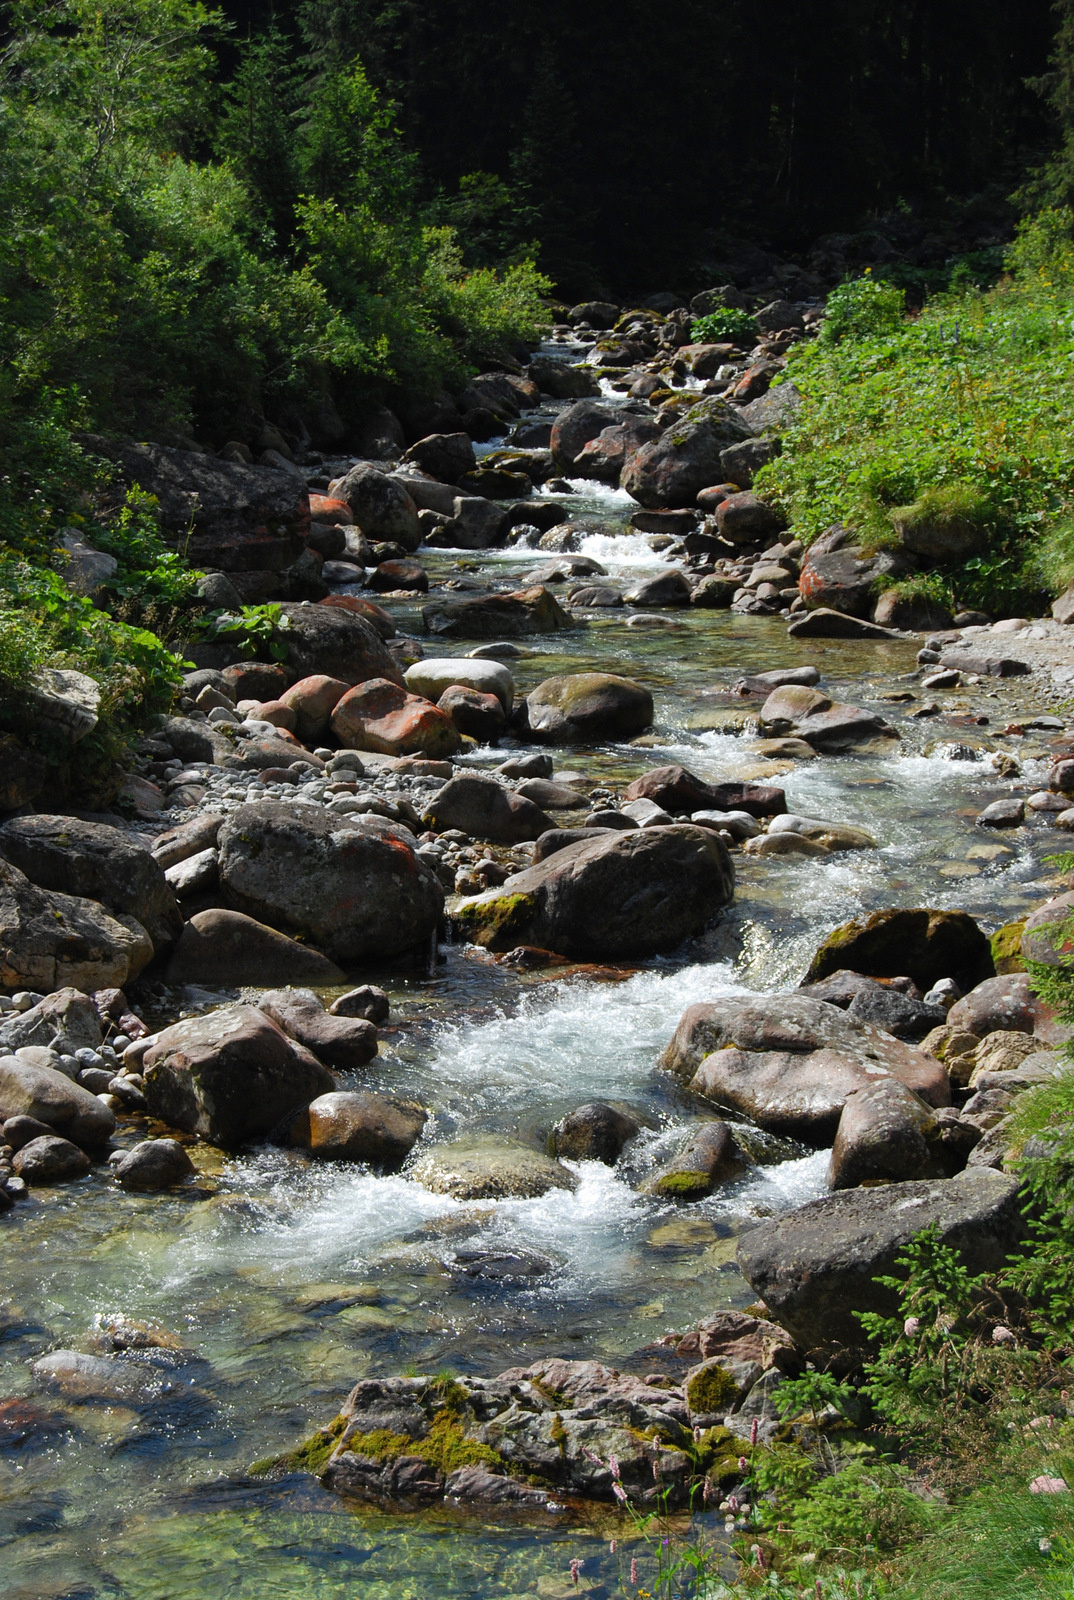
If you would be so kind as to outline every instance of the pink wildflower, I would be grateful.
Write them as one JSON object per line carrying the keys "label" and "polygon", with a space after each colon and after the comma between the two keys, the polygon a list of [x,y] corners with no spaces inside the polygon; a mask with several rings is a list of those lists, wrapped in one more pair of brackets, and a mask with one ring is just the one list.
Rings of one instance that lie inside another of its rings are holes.
{"label": "pink wildflower", "polygon": [[903,1331],[905,1336],[909,1337],[913,1337],[919,1332],[921,1324],[919,1318],[915,1316],[905,1318]]}
{"label": "pink wildflower", "polygon": [[627,1502],[627,1495],[620,1480],[614,1480],[612,1486],[614,1496],[619,1503],[625,1505]]}
{"label": "pink wildflower", "polygon": [[630,1569],[630,1583],[636,1587],[638,1583],[638,1570],[636,1558],[632,1558]]}
{"label": "pink wildflower", "polygon": [[740,1471],[745,1471],[748,1467],[748,1460],[744,1457],[738,1457],[738,1466]]}
{"label": "pink wildflower", "polygon": [[992,1332],[992,1341],[997,1344],[1015,1344],[1015,1335],[1010,1329],[1003,1325],[997,1325]]}
{"label": "pink wildflower", "polygon": [[621,1476],[619,1463],[616,1456],[613,1452],[609,1457],[609,1469],[614,1480]]}
{"label": "pink wildflower", "polygon": [[1068,1483],[1061,1477],[1042,1475],[1034,1479],[1029,1486],[1029,1492],[1037,1494],[1056,1494],[1069,1492]]}
{"label": "pink wildflower", "polygon": [[615,1555],[617,1552],[617,1542],[614,1538],[610,1542],[610,1554]]}
{"label": "pink wildflower", "polygon": [[750,1442],[751,1447],[756,1445],[758,1433],[758,1419],[754,1418],[751,1424]]}
{"label": "pink wildflower", "polygon": [[576,1585],[579,1583],[579,1575],[584,1564],[584,1560],[577,1558],[571,1560],[569,1569],[571,1581]]}

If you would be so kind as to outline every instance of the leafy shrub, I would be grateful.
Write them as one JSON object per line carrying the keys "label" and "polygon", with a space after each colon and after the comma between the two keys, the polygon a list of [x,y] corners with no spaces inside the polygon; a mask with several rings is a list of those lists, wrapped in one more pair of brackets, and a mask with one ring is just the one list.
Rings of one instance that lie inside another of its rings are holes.
{"label": "leafy shrub", "polygon": [[825,319],[821,327],[820,340],[826,344],[835,344],[847,339],[872,339],[893,333],[899,328],[905,310],[905,292],[891,283],[867,275],[855,280],[846,281],[828,296]]}
{"label": "leafy shrub", "polygon": [[832,1475],[821,1479],[791,1512],[791,1525],[797,1540],[829,1553],[847,1554],[890,1552],[923,1537],[936,1520],[935,1508],[912,1489],[910,1471],[896,1463],[871,1454],[851,1460]]}
{"label": "leafy shrub", "polygon": [[757,324],[749,313],[737,308],[723,307],[694,320],[691,329],[691,337],[694,343],[717,343],[730,342],[738,344],[746,342],[752,344],[758,336]]}
{"label": "leafy shrub", "polygon": [[1009,275],[989,292],[963,287],[928,302],[916,318],[901,319],[890,288],[866,278],[833,291],[822,337],[790,351],[788,373],[807,401],[784,439],[783,452],[758,475],[757,491],[776,501],[806,543],[839,521],[850,526],[865,543],[889,540],[898,509],[948,495],[982,524],[986,547],[966,563],[938,564],[960,604],[996,611],[1036,612],[1074,573],[1074,215],[1053,212],[1024,225],[1008,257]]}

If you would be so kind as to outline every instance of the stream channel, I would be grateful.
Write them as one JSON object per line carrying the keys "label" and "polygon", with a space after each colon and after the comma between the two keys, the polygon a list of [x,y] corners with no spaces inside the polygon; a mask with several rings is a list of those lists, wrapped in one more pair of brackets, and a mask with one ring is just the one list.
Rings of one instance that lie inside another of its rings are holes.
{"label": "stream channel", "polygon": [[[676,955],[594,975],[517,972],[473,949],[445,945],[431,975],[365,975],[389,988],[393,1015],[364,1085],[417,1097],[434,1111],[422,1143],[485,1130],[540,1143],[555,1120],[589,1098],[626,1103],[647,1126],[615,1168],[578,1162],[579,1188],[527,1201],[456,1203],[409,1180],[342,1166],[313,1167],[294,1152],[267,1150],[230,1159],[201,1146],[194,1155],[205,1178],[189,1191],[142,1197],[117,1191],[102,1167],[77,1185],[39,1191],[0,1224],[0,1397],[32,1393],[29,1365],[44,1350],[81,1345],[97,1313],[160,1321],[203,1357],[194,1394],[145,1412],[87,1405],[69,1408],[70,1431],[37,1447],[0,1453],[0,1593],[25,1600],[276,1600],[362,1594],[364,1600],[569,1595],[568,1561],[583,1557],[584,1586],[597,1595],[619,1593],[619,1556],[609,1553],[609,1526],[547,1517],[547,1527],[444,1512],[419,1518],[349,1508],[300,1474],[276,1482],[246,1476],[251,1462],[286,1451],[332,1415],[355,1380],[405,1371],[491,1373],[544,1356],[596,1357],[616,1365],[663,1333],[754,1297],[733,1263],[741,1226],[824,1193],[827,1154],[758,1141],[755,1168],[739,1183],[686,1208],[641,1196],[636,1187],[699,1112],[655,1063],[687,1004],[737,992],[795,987],[821,937],[849,917],[894,904],[964,908],[991,930],[1039,903],[1054,878],[1055,834],[1041,818],[1001,835],[974,827],[976,813],[1012,788],[990,760],[997,750],[1015,755],[1031,788],[1044,782],[1047,732],[1005,735],[1008,724],[1050,710],[1037,679],[992,680],[947,697],[941,717],[913,720],[914,703],[882,701],[914,667],[919,639],[878,642],[788,640],[785,620],[713,611],[661,612],[664,625],[628,627],[629,610],[596,615],[584,629],[529,640],[512,668],[521,693],[552,674],[599,668],[645,682],[656,697],[655,733],[638,744],[556,753],[559,766],[623,784],[650,765],[679,762],[706,779],[769,778],[785,787],[789,810],[867,827],[879,848],[822,858],[735,856],[737,899],[704,938]],[[903,736],[897,753],[772,763],[753,752],[749,709],[716,697],[745,672],[814,664],[832,697],[882,710]],[[616,575],[665,564],[626,523],[633,506],[624,493],[578,482],[571,509],[609,524],[581,547]],[[450,1270],[454,1251],[495,1248],[539,1253],[554,1267],[531,1287],[471,1282]],[[519,577],[548,558],[538,550],[423,551],[433,585],[462,570],[483,578]],[[421,635],[418,605],[390,603],[402,628]],[[198,1010],[235,995],[177,995],[175,1009]],[[427,654],[466,653],[469,642],[428,645]],[[487,767],[511,752],[502,749],[469,758]]]}

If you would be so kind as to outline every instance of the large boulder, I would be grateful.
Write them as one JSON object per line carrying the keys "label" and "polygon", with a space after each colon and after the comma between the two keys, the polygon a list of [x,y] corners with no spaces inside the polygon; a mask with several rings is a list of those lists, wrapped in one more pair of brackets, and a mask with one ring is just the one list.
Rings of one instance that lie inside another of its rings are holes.
{"label": "large boulder", "polygon": [[159,864],[148,851],[118,829],[68,816],[37,815],[7,820],[0,828],[0,854],[42,889],[77,895],[101,904],[112,913],[135,917],[149,934],[157,953],[173,944],[183,925],[175,895]]}
{"label": "large boulder", "polygon": [[380,677],[401,685],[402,679],[398,666],[374,625],[364,617],[344,608],[320,604],[302,605],[283,605],[281,620],[275,634],[277,645],[286,650],[287,662],[295,681],[318,675],[352,685]]}
{"label": "large boulder", "polygon": [[337,1071],[354,1071],[366,1064],[377,1055],[377,1029],[371,1022],[362,1018],[331,1015],[311,989],[288,988],[264,992],[258,997],[257,1006],[291,1037],[309,1049],[323,1064]]}
{"label": "large boulder", "polygon": [[0,859],[0,985],[10,990],[27,988],[48,994],[66,986],[89,992],[106,987],[122,987],[148,964],[154,953],[151,938],[139,921],[126,914],[109,915],[96,901],[37,888],[19,869]]}
{"label": "large boulder", "polygon": [[622,475],[641,446],[652,442],[660,436],[659,424],[652,418],[627,416],[616,426],[604,428],[597,436],[586,443],[576,459],[573,470],[580,477],[618,486]]}
{"label": "large boulder", "polygon": [[837,1129],[829,1167],[829,1188],[836,1190],[856,1187],[866,1181],[902,1181],[953,1176],[951,1156],[942,1139],[942,1126],[919,1095],[891,1076],[868,1084],[852,1092],[846,1100]]}
{"label": "large boulder", "polygon": [[296,1117],[290,1128],[290,1141],[318,1159],[365,1162],[390,1170],[399,1168],[422,1133],[428,1114],[414,1102],[364,1091],[334,1091],[319,1096]]}
{"label": "large boulder", "polygon": [[333,494],[349,503],[354,515],[354,521],[369,539],[395,541],[409,551],[417,550],[421,542],[421,528],[415,503],[401,482],[367,463],[359,463],[333,486]]}
{"label": "large boulder", "polygon": [[897,731],[880,715],[846,703],[834,702],[820,690],[802,685],[785,685],[776,689],[766,700],[760,711],[761,726],[767,732],[777,735],[789,735],[803,739],[819,751],[833,752],[879,738],[896,739]]}
{"label": "large boulder", "polygon": [[546,679],[526,696],[526,720],[530,737],[556,744],[631,739],[652,725],[653,699],[649,690],[629,679],[610,674],[593,672],[568,674]]}
{"label": "large boulder", "polygon": [[870,617],[878,591],[878,581],[883,577],[900,576],[908,570],[906,561],[886,552],[870,557],[857,547],[844,546],[832,551],[808,551],[802,566],[799,581],[800,592],[808,608],[830,608],[847,615],[863,618]]}
{"label": "large boulder", "polygon": [[733,899],[734,871],[726,847],[714,832],[687,824],[619,832],[602,832],[591,842],[579,841],[507,880],[499,889],[464,901],[453,914],[468,938],[492,950],[507,950],[526,943],[579,959],[628,957],[669,951],[699,932]]}
{"label": "large boulder", "polygon": [[23,1013],[9,1013],[0,1024],[0,1050],[11,1051],[30,1046],[49,1047],[58,1034],[62,1037],[69,1051],[84,1048],[96,1049],[102,1043],[102,1032],[97,1011],[90,997],[73,988],[64,988],[46,996]]}
{"label": "large boulder", "polygon": [[448,781],[432,799],[422,820],[426,827],[440,831],[456,828],[475,838],[494,843],[513,844],[536,839],[556,825],[535,802],[508,789],[493,777],[477,773],[461,773]]}
{"label": "large boulder", "polygon": [[731,405],[719,399],[711,398],[702,401],[667,428],[660,438],[640,448],[624,471],[622,485],[639,503],[649,509],[693,506],[700,490],[722,480],[721,454],[730,446],[750,437],[752,431]]}
{"label": "large boulder", "polygon": [[562,1158],[596,1160],[613,1167],[626,1143],[638,1134],[641,1126],[633,1117],[602,1102],[586,1102],[564,1117],[553,1129],[551,1143],[556,1155]]}
{"label": "large boulder", "polygon": [[0,1124],[14,1117],[27,1117],[52,1129],[59,1135],[82,1148],[92,1149],[106,1143],[115,1129],[115,1115],[98,1097],[50,1067],[33,1065],[14,1056],[0,1056]]}
{"label": "large boulder", "polygon": [[566,473],[572,470],[578,457],[586,444],[600,435],[604,429],[618,425],[621,420],[620,409],[585,399],[561,411],[553,422],[550,445],[554,465],[558,471]]}
{"label": "large boulder", "polygon": [[389,959],[427,946],[443,908],[443,892],[436,876],[417,857],[401,831],[386,829],[383,835],[363,830],[358,819],[334,816],[316,807],[279,801],[264,801],[236,808],[220,831],[220,881],[233,906],[274,926],[302,933],[336,960]]}
{"label": "large boulder", "polygon": [[457,601],[438,601],[422,608],[424,631],[444,637],[487,639],[514,638],[578,627],[577,621],[564,611],[550,590],[543,585],[505,594],[489,594]]}
{"label": "large boulder", "polygon": [[749,546],[773,541],[787,526],[786,519],[772,506],[755,494],[747,491],[729,495],[717,506],[715,515],[718,531],[725,540],[737,546]]}
{"label": "large boulder", "polygon": [[869,1024],[857,1023],[836,1007],[798,994],[729,999],[693,1005],[684,1013],[660,1063],[693,1092],[769,1131],[822,1147],[833,1138],[848,1095],[877,1082],[894,1078],[935,1107],[950,1104],[950,1085],[941,1063]]}
{"label": "large boulder", "polygon": [[561,362],[546,356],[538,356],[529,364],[527,375],[543,393],[560,400],[574,400],[599,394],[599,380],[592,368]]}
{"label": "large boulder", "polygon": [[93,453],[107,457],[115,464],[122,482],[156,498],[158,515],[167,534],[182,543],[183,555],[193,567],[230,572],[278,572],[292,565],[304,550],[310,522],[309,499],[303,478],[288,470],[232,464],[209,456],[163,446],[92,438],[86,440]]}
{"label": "large boulder", "polygon": [[344,747],[395,756],[421,755],[433,758],[447,757],[457,752],[462,742],[452,718],[426,698],[408,693],[395,682],[382,679],[372,679],[349,690],[337,703],[331,717],[332,732]]}
{"label": "large boulder", "polygon": [[805,1350],[838,1345],[860,1349],[866,1341],[856,1311],[872,1311],[894,1316],[899,1306],[895,1292],[875,1280],[895,1272],[895,1258],[923,1228],[935,1226],[940,1241],[958,1251],[967,1272],[997,1271],[1020,1240],[1024,1231],[1018,1200],[1019,1180],[987,1168],[972,1167],[954,1179],[900,1183],[876,1188],[848,1190],[808,1203],[787,1215],[763,1222],[743,1236],[738,1249],[739,1269],[773,1316]]}
{"label": "large boulder", "polygon": [[224,908],[212,908],[195,914],[185,925],[165,974],[168,985],[194,985],[229,988],[267,983],[332,985],[344,981],[344,972],[325,955],[244,914]]}
{"label": "large boulder", "polygon": [[447,484],[455,483],[463,474],[475,468],[477,463],[471,438],[463,432],[431,434],[417,441],[404,452],[402,459],[413,464],[434,479]]}
{"label": "large boulder", "polygon": [[453,497],[450,517],[429,535],[427,542],[437,548],[476,550],[493,548],[503,543],[508,524],[507,513],[491,499],[475,494],[466,494]]}
{"label": "large boulder", "polygon": [[149,1114],[172,1126],[197,1135],[228,1150],[266,1137],[319,1095],[335,1090],[334,1076],[304,1047],[292,1039],[265,1014],[250,1005],[237,1004],[179,1022],[160,1033],[141,1059]]}
{"label": "large boulder", "polygon": [[461,686],[486,694],[494,694],[499,700],[506,715],[513,709],[514,681],[509,668],[497,661],[465,657],[449,658],[425,658],[410,667],[405,674],[406,687],[412,693],[436,702],[446,690],[454,686]]}
{"label": "large boulder", "polygon": [[31,1186],[69,1181],[86,1175],[90,1169],[91,1162],[84,1151],[67,1139],[54,1135],[44,1135],[29,1141],[18,1150],[13,1159],[13,1168],[15,1175]]}
{"label": "large boulder", "polygon": [[926,993],[941,978],[952,978],[965,991],[996,975],[989,941],[976,922],[964,912],[916,908],[880,911],[837,927],[820,945],[802,983],[814,983],[844,968],[873,977],[908,976]]}

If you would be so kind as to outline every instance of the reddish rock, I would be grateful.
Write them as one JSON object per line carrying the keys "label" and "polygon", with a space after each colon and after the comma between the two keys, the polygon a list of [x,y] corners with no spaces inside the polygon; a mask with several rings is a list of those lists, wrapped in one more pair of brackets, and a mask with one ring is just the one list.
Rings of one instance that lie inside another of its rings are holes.
{"label": "reddish rock", "polygon": [[280,700],[270,700],[256,705],[256,709],[251,712],[252,719],[267,722],[289,733],[295,734],[298,724],[297,712],[289,705]]}
{"label": "reddish rock", "polygon": [[223,670],[227,693],[236,704],[243,700],[255,700],[263,703],[280,699],[294,676],[278,663],[251,662],[236,663]]}
{"label": "reddish rock", "polygon": [[496,694],[487,694],[458,684],[447,689],[437,702],[439,709],[449,716],[459,733],[475,739],[482,743],[493,743],[503,731],[506,721],[502,704]]}
{"label": "reddish rock", "polygon": [[331,713],[350,686],[342,680],[322,674],[313,674],[292,685],[281,698],[282,706],[293,713],[292,730],[307,744],[316,739],[327,729]]}
{"label": "reddish rock", "polygon": [[451,755],[459,749],[461,740],[451,717],[427,700],[410,694],[396,684],[383,679],[373,679],[350,690],[338,702],[331,719],[332,731],[344,747],[393,755],[423,754],[434,757]]}
{"label": "reddish rock", "polygon": [[394,620],[386,610],[374,602],[358,596],[337,594],[328,596],[319,603],[325,606],[345,610],[371,623],[382,638],[386,640],[395,637],[397,630]]}
{"label": "reddish rock", "polygon": [[348,526],[354,524],[354,515],[350,505],[347,501],[337,497],[312,492],[309,497],[311,517],[315,522]]}
{"label": "reddish rock", "polygon": [[721,535],[735,545],[749,545],[772,539],[787,527],[786,519],[774,508],[749,491],[729,495],[718,504],[715,510],[716,524]]}
{"label": "reddish rock", "polygon": [[427,572],[417,560],[387,560],[379,564],[369,578],[369,587],[375,591],[386,593],[397,591],[427,592],[429,585]]}

